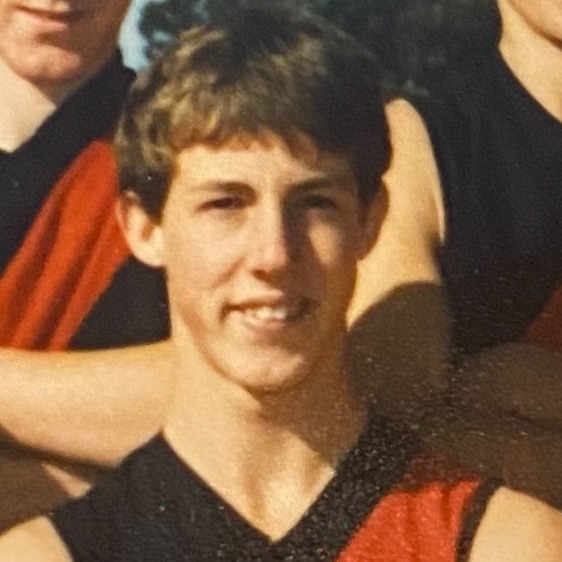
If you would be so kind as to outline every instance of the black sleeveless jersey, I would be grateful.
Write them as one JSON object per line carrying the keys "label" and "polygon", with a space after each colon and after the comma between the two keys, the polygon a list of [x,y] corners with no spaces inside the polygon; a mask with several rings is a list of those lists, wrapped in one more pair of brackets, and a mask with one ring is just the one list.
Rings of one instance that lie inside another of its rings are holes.
{"label": "black sleeveless jersey", "polygon": [[410,100],[423,117],[433,145],[440,176],[446,215],[446,240],[441,255],[442,272],[448,289],[454,320],[454,340],[461,351],[470,352],[495,344],[519,339],[562,279],[562,124],[543,109],[515,78],[500,56],[496,54],[475,72],[466,76],[452,78],[429,98]]}
{"label": "black sleeveless jersey", "polygon": [[[115,127],[127,91],[135,74],[124,67],[119,53],[100,72],[71,96],[43,123],[29,140],[12,153],[0,152],[0,278],[23,242],[29,229],[57,181],[87,145],[95,139],[109,137]],[[169,331],[166,292],[162,274],[130,258],[120,268],[110,286],[95,304],[71,342],[70,348],[85,349],[112,347],[158,341],[166,337]]]}
{"label": "black sleeveless jersey", "polygon": [[117,471],[109,475],[87,495],[55,510],[50,519],[75,562],[213,562],[223,560],[230,562],[356,562],[409,562],[424,560],[439,562],[458,562],[467,560],[473,539],[490,497],[497,490],[498,482],[470,477],[457,465],[431,455],[424,456],[417,438],[384,418],[373,417],[356,444],[341,461],[334,477],[296,525],[283,538],[272,540],[244,518],[179,457],[161,435],[156,437],[128,457]]}

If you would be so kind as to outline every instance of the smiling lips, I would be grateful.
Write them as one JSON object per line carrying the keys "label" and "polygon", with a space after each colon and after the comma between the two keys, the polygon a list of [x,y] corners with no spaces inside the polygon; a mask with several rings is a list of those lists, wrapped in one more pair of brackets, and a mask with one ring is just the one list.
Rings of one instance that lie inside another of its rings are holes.
{"label": "smiling lips", "polygon": [[231,313],[242,320],[245,324],[254,329],[265,330],[277,330],[299,322],[309,315],[314,306],[312,300],[304,298],[289,302],[285,301],[250,301],[236,305],[231,307]]}
{"label": "smiling lips", "polygon": [[62,23],[67,24],[77,20],[84,15],[84,11],[82,10],[75,9],[68,7],[64,7],[61,9],[45,9],[37,7],[33,5],[22,5],[18,7],[20,11],[39,19],[56,23]]}

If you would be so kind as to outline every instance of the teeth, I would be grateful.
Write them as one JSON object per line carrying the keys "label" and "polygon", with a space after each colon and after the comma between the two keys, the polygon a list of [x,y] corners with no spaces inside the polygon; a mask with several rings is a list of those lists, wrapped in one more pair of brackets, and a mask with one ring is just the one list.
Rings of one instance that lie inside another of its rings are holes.
{"label": "teeth", "polygon": [[293,308],[292,310],[286,307],[270,307],[264,306],[245,311],[245,315],[249,316],[258,320],[265,321],[271,320],[274,321],[282,321],[287,320],[290,316],[290,315],[296,311]]}

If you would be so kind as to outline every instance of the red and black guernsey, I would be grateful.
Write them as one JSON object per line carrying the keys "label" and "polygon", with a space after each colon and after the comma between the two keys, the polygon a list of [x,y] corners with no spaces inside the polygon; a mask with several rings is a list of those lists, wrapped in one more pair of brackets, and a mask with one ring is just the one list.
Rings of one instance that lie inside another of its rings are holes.
{"label": "red and black guernsey", "polygon": [[455,342],[462,351],[473,352],[501,343],[524,339],[562,351],[562,124],[545,110],[522,86],[497,52],[478,65],[477,70],[457,76],[452,75],[425,99],[412,100],[424,119],[430,135],[440,175],[446,213],[446,239],[441,255],[441,264],[453,314]]}
{"label": "red and black guernsey", "polygon": [[422,453],[418,441],[385,419],[374,417],[355,446],[341,462],[335,476],[298,524],[282,539],[274,542],[251,525],[217,495],[204,481],[179,459],[161,435],[128,457],[118,470],[110,475],[85,497],[58,509],[50,516],[75,562],[173,562],[177,561],[288,562],[334,561],[341,562],[449,562],[466,560],[477,528],[491,494],[497,489],[497,483],[481,481],[442,459]]}
{"label": "red and black guernsey", "polygon": [[127,90],[134,74],[123,67],[120,57],[116,56],[100,73],[66,101],[38,130],[30,140],[11,154],[0,152],[0,272],[0,346],[38,349],[91,348],[158,340],[168,334],[164,284],[158,273],[153,273],[131,259],[116,221],[114,211],[117,183],[114,158],[109,139],[113,131]]}

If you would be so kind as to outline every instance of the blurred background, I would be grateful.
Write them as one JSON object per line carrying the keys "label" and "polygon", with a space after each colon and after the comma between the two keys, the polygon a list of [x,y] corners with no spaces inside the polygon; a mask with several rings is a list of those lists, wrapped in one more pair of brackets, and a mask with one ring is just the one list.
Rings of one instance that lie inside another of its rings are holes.
{"label": "blurred background", "polygon": [[159,55],[181,30],[198,23],[229,18],[242,5],[294,5],[301,9],[316,11],[354,35],[378,55],[382,71],[383,85],[388,94],[404,90],[422,93],[446,73],[476,65],[494,49],[499,31],[499,20],[493,0],[135,0],[123,28],[121,41],[126,63],[136,69],[143,67],[150,60]]}

